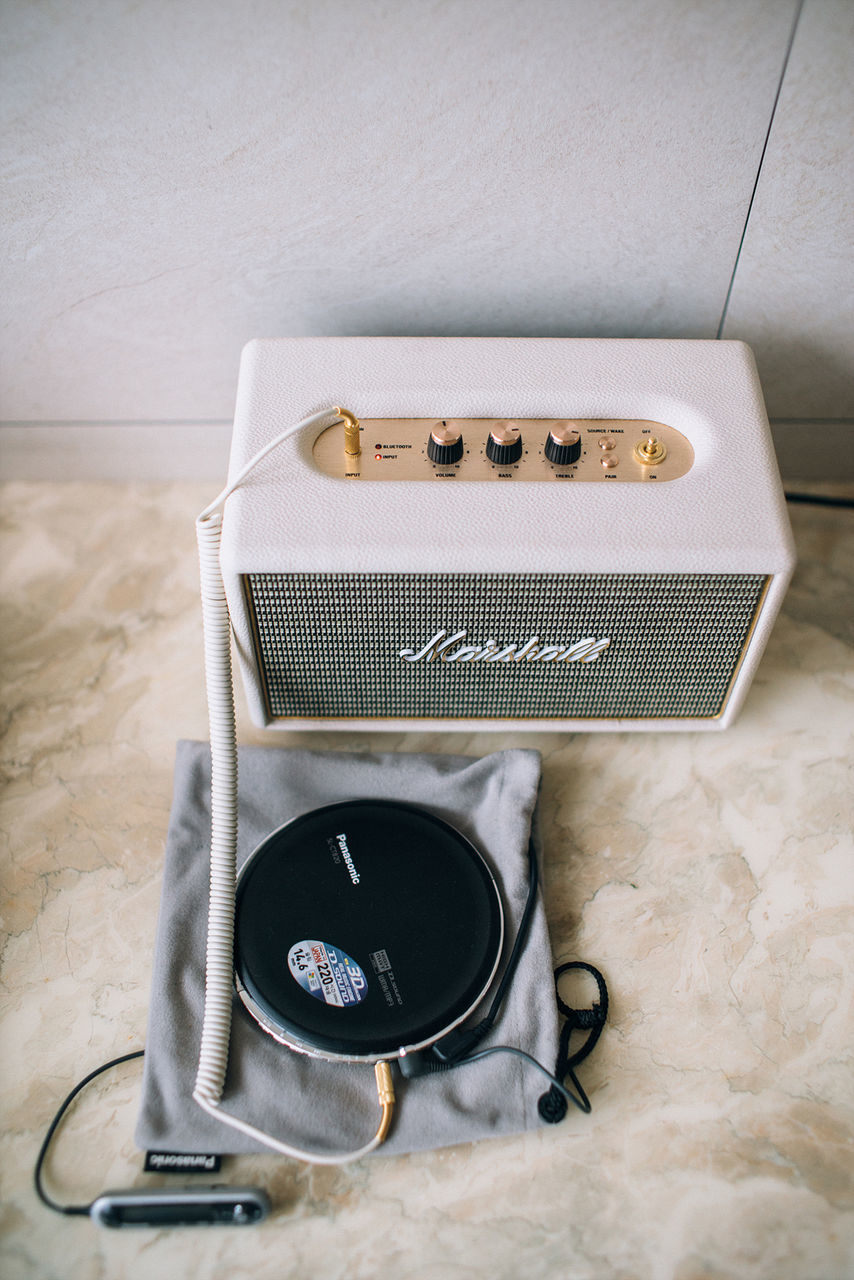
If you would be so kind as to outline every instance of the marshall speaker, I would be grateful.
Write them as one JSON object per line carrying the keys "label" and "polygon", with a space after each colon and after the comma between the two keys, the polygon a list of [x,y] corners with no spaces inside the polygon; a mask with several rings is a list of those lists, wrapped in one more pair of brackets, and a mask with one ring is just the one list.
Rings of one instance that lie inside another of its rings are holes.
{"label": "marshall speaker", "polygon": [[743,700],[793,569],[793,542],[751,351],[737,342],[646,340],[309,338],[252,342],[243,353],[229,475],[293,423],[328,407],[328,421],[290,437],[265,457],[228,500],[223,521],[221,568],[252,716],[264,726],[593,730],[725,728]]}

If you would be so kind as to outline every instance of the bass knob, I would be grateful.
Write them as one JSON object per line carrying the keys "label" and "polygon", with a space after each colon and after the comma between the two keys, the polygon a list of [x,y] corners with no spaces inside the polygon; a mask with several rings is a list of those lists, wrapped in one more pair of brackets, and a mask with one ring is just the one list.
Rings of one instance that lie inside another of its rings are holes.
{"label": "bass knob", "polygon": [[491,430],[486,445],[486,456],[493,463],[497,465],[507,465],[517,462],[523,453],[523,443],[520,428],[516,422],[509,420],[496,423]]}

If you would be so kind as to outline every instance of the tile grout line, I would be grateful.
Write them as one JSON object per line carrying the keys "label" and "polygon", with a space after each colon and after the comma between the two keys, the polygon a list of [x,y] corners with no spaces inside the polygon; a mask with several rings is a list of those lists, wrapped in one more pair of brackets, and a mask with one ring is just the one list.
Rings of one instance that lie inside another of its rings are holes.
{"label": "tile grout line", "polygon": [[797,6],[771,111],[770,117],[748,206],[718,327],[715,338],[721,340],[727,316],[736,276],[759,183],[779,101],[805,0],[798,0]]}

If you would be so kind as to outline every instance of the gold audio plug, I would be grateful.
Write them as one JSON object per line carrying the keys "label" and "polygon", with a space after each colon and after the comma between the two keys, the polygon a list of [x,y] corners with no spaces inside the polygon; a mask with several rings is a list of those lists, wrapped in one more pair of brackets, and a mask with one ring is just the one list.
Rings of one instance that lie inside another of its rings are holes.
{"label": "gold audio plug", "polygon": [[379,1103],[382,1109],[382,1118],[376,1137],[378,1144],[384,1141],[388,1133],[391,1123],[395,1100],[395,1095],[390,1064],[386,1060],[375,1063],[375,1075],[378,1098]]}
{"label": "gold audio plug", "polygon": [[359,420],[352,412],[344,408],[336,406],[333,411],[345,422],[345,454],[352,456],[357,456],[361,453]]}

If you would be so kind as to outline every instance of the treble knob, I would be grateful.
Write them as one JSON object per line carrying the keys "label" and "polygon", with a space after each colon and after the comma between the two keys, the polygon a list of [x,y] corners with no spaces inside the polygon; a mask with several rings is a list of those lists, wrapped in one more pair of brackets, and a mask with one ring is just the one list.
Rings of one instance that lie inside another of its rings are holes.
{"label": "treble knob", "polygon": [[458,462],[463,456],[464,447],[462,435],[458,428],[444,420],[435,424],[428,441],[427,450],[429,460],[438,465],[449,465]]}
{"label": "treble knob", "polygon": [[513,420],[496,423],[491,430],[486,445],[486,455],[491,462],[498,465],[509,465],[519,460],[523,451],[523,443],[520,428]]}
{"label": "treble knob", "polygon": [[579,459],[582,447],[580,433],[571,422],[559,422],[551,427],[545,444],[545,456],[551,463],[561,466],[571,465]]}

